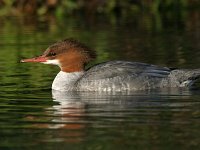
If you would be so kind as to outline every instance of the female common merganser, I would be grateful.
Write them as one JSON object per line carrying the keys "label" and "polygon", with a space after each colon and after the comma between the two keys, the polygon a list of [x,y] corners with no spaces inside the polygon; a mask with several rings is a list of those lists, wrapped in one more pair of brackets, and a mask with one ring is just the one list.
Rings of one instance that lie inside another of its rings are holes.
{"label": "female common merganser", "polygon": [[58,42],[48,47],[46,51],[41,55],[35,58],[25,59],[21,60],[21,62],[41,62],[39,63],[58,65],[61,70],[57,75],[54,80],[52,86],[52,90],[65,91],[127,91],[140,90],[160,88],[183,87],[191,87],[196,80],[200,77],[200,69],[172,69],[165,67],[161,67],[154,65],[144,63],[123,61],[111,61],[102,63],[85,70],[85,65],[96,57],[96,53],[85,45],[75,40],[71,39],[67,39]]}

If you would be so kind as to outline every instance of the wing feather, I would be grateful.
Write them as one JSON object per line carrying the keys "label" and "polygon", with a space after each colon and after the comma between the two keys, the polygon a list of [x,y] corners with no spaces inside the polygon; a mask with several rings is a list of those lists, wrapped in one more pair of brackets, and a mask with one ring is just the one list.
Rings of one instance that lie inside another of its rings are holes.
{"label": "wing feather", "polygon": [[84,79],[85,80],[91,81],[92,80],[99,80],[107,78],[122,77],[130,76],[137,77],[141,76],[150,77],[164,78],[168,76],[170,73],[171,71],[172,70],[166,67],[161,67],[154,65],[143,63],[136,62],[122,61],[108,61],[110,62],[105,62],[97,65],[88,69],[84,75],[80,80]]}

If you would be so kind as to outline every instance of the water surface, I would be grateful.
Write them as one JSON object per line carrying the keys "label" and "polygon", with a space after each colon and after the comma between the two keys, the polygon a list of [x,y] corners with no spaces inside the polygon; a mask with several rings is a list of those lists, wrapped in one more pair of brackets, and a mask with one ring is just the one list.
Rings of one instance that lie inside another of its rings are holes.
{"label": "water surface", "polygon": [[175,21],[174,18],[163,21],[158,18],[153,22],[153,17],[144,15],[133,18],[112,18],[111,20],[100,17],[92,22],[79,18],[66,18],[62,20],[54,18],[42,19],[44,18],[2,18],[0,22],[0,92],[0,149],[96,149],[100,150],[109,149],[163,149],[200,149],[200,133],[199,129],[200,119],[200,97],[199,90],[187,91],[189,90],[168,89],[148,91],[99,93],[95,92],[55,92],[50,89],[52,81],[59,69],[58,67],[39,64],[20,64],[19,59],[26,57],[30,57],[41,54],[49,45],[56,41],[69,37],[73,37],[80,40],[96,50],[98,54],[97,60],[89,65],[109,60],[124,60],[137,61],[151,63],[163,66],[189,68],[199,68],[200,60],[200,48],[199,41],[200,29],[198,24],[193,23],[189,17]]}

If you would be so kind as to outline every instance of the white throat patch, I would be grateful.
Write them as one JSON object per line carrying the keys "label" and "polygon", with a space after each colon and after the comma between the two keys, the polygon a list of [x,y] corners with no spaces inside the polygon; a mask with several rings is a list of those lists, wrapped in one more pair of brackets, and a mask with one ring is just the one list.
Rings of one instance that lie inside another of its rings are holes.
{"label": "white throat patch", "polygon": [[56,65],[60,66],[60,63],[58,59],[53,59],[55,60],[48,60],[45,62],[41,62],[44,64],[49,64]]}
{"label": "white throat patch", "polygon": [[82,77],[84,73],[83,71],[79,72],[75,72],[69,73],[61,71],[60,71],[55,78],[52,85],[52,89],[60,91],[71,91],[75,89],[76,87],[75,83]]}

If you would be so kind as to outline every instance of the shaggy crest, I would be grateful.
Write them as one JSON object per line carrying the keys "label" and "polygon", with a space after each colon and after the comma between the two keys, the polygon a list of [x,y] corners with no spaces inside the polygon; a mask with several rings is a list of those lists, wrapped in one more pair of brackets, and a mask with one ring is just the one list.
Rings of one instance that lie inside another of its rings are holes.
{"label": "shaggy crest", "polygon": [[95,51],[94,51],[88,47],[84,44],[76,40],[72,39],[67,39],[59,41],[48,47],[46,51],[45,51],[43,55],[47,56],[48,57],[54,57],[58,55],[66,52],[70,50],[76,50],[84,54],[88,58],[90,59],[88,60],[92,60],[96,58],[96,54]]}

